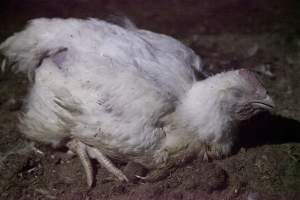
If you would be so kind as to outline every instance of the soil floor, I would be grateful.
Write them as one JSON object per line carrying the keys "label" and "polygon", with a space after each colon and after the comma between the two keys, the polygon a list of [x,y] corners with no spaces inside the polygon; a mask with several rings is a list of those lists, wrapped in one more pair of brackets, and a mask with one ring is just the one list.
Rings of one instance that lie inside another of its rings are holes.
{"label": "soil floor", "polygon": [[[65,152],[55,150],[43,144],[35,144],[23,137],[17,127],[17,117],[28,89],[28,82],[25,76],[7,71],[0,73],[0,199],[17,199],[21,200],[50,199],[90,200],[97,199],[143,199],[236,200],[300,200],[300,55],[300,5],[297,1],[267,0],[263,1],[231,0],[224,1],[196,0],[181,1],[177,0],[159,1],[125,0],[120,1],[114,0],[99,1],[93,0],[78,0],[70,1],[64,0],[42,1],[26,0],[1,0],[0,5],[0,41],[22,28],[27,20],[38,17],[94,17],[106,19],[113,14],[129,16],[138,27],[170,35],[182,41],[196,51],[203,59],[207,72],[214,74],[221,71],[245,67],[257,71],[276,104],[276,109],[272,114],[264,113],[242,124],[239,133],[239,141],[233,155],[221,160],[206,162],[196,159],[178,168],[171,170],[167,177],[154,183],[137,182],[123,183],[117,181],[104,169],[95,163],[96,175],[96,184],[92,189],[88,189],[82,167],[78,159],[68,157]],[[120,163],[120,169],[130,172],[130,167]]]}

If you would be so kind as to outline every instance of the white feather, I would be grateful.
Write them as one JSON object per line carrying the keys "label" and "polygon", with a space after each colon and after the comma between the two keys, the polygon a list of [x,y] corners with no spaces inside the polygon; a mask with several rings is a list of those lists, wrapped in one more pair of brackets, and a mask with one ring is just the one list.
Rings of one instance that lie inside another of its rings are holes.
{"label": "white feather", "polygon": [[[32,138],[56,144],[68,135],[63,129],[70,130],[77,137],[90,137],[96,134],[96,130],[100,127],[104,135],[101,142],[110,146],[117,146],[128,147],[132,149],[146,149],[157,144],[157,132],[154,126],[163,114],[174,107],[180,98],[191,86],[195,79],[192,67],[200,69],[199,57],[193,51],[178,41],[170,37],[148,31],[136,29],[127,29],[95,19],[84,20],[74,19],[37,19],[31,21],[25,30],[7,39],[0,47],[4,54],[11,62],[15,62],[19,71],[33,71],[37,68],[35,73],[36,79],[27,102],[27,111],[24,115],[23,122],[25,134]],[[55,103],[56,97],[65,104],[69,104],[71,100],[79,102],[83,114],[75,118]],[[65,60],[58,67],[51,57],[63,48],[68,50]],[[65,98],[60,91],[67,91],[70,95]],[[65,120],[75,122],[75,127],[71,127]],[[88,125],[90,130],[81,131]]]}
{"label": "white feather", "polygon": [[[219,91],[240,84],[241,80],[236,71],[221,74],[201,82],[196,83],[193,69],[201,71],[201,60],[192,50],[180,42],[168,36],[135,28],[128,29],[99,20],[93,19],[86,20],[74,19],[40,19],[31,21],[25,30],[14,35],[1,44],[0,49],[11,62],[15,62],[18,70],[35,74],[35,81],[28,97],[24,112],[21,119],[21,129],[28,137],[57,146],[69,138],[76,138],[89,145],[96,147],[109,156],[136,160],[148,166],[155,165],[150,158],[154,158],[157,163],[167,161],[166,150],[180,148],[192,141],[209,142],[218,142],[231,133],[230,117],[220,114],[220,101]],[[228,136],[224,143],[229,144],[224,146],[226,152],[230,150],[232,139]]]}

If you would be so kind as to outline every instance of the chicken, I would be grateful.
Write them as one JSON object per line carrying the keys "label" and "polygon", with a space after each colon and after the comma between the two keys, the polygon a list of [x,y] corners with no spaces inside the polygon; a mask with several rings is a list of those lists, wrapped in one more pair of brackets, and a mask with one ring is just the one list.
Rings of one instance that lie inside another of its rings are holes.
{"label": "chicken", "polygon": [[235,140],[238,124],[259,112],[272,109],[274,104],[264,88],[252,72],[243,69],[221,73],[201,81],[196,80],[195,71],[202,72],[201,59],[189,48],[180,42],[168,36],[139,29],[129,22],[123,27],[96,19],[48,19],[42,18],[32,20],[24,30],[10,37],[0,45],[0,49],[7,59],[6,67],[12,63],[14,69],[27,73],[33,81],[20,118],[20,130],[30,139],[50,144],[54,147],[66,146],[78,155],[86,172],[88,185],[93,185],[93,174],[90,159],[95,159],[110,172],[123,181],[128,181],[127,177],[110,160],[132,161],[140,164],[146,168],[155,171],[177,164],[178,160],[189,155],[198,154],[206,158],[219,158],[229,155]]}

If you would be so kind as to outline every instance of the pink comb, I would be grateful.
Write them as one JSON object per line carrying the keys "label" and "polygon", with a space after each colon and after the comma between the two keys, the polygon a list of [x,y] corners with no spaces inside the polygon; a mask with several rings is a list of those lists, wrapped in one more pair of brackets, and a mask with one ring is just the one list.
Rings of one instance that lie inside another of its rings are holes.
{"label": "pink comb", "polygon": [[240,75],[247,80],[257,89],[264,88],[263,86],[256,76],[255,73],[247,69],[241,69],[238,71],[239,75]]}

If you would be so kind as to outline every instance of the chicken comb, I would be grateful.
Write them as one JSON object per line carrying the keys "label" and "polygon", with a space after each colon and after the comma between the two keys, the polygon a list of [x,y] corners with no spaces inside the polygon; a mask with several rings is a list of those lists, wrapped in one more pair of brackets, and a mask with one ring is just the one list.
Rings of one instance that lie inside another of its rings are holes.
{"label": "chicken comb", "polygon": [[240,69],[238,72],[241,76],[252,84],[253,84],[254,87],[258,89],[259,88],[263,88],[263,86],[261,82],[259,80],[254,72],[250,70],[246,69]]}

